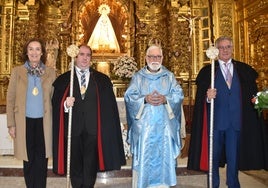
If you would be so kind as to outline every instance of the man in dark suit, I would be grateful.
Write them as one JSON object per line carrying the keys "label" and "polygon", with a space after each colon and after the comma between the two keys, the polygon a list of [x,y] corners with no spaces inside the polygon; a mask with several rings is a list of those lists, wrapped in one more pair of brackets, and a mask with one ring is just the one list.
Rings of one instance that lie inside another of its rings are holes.
{"label": "man in dark suit", "polygon": [[247,64],[232,59],[233,47],[232,39],[228,37],[221,37],[216,40],[215,44],[219,51],[218,59],[215,63],[215,89],[210,89],[211,79],[211,65],[203,67],[196,78],[197,90],[193,118],[191,138],[189,152],[188,165],[188,169],[208,171],[208,156],[209,150],[208,146],[210,101],[214,97],[214,118],[213,141],[213,158],[212,181],[213,187],[219,187],[220,183],[219,176],[219,167],[226,162],[227,166],[227,179],[226,183],[229,188],[239,188],[238,170],[268,169],[268,161],[266,141],[267,137],[267,133],[261,125],[258,115],[251,102],[251,97],[257,93],[257,89],[256,80],[258,75],[256,71]]}
{"label": "man in dark suit", "polygon": [[58,174],[65,174],[66,162],[66,151],[68,119],[68,110],[72,106],[72,122],[71,145],[70,170],[71,183],[73,188],[94,187],[97,171],[118,170],[126,163],[125,159],[120,125],[120,121],[115,96],[113,92],[112,84],[108,76],[95,70],[90,67],[90,62],[92,55],[92,51],[90,47],[86,45],[81,45],[75,63],[73,90],[73,97],[68,97],[70,84],[70,70],[57,78],[54,83],[54,92],[52,101],[53,107],[53,171]]}

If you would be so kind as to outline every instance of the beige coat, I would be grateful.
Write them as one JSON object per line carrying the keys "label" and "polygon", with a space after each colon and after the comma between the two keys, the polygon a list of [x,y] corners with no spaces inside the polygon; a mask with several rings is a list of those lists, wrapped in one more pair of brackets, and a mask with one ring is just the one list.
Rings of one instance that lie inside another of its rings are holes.
{"label": "beige coat", "polygon": [[[17,159],[28,161],[26,146],[26,119],[25,115],[26,109],[25,110],[26,104],[26,97],[28,81],[27,74],[27,69],[23,65],[13,68],[13,69],[9,83],[7,94],[7,126],[9,127],[16,126],[16,137],[14,140],[14,154]],[[55,70],[49,67],[46,67],[44,75],[42,75],[41,79],[43,92],[44,116],[43,115],[44,135],[45,140],[46,156],[47,158],[52,156],[52,107],[51,100],[53,92],[52,84],[55,80],[56,76]]]}

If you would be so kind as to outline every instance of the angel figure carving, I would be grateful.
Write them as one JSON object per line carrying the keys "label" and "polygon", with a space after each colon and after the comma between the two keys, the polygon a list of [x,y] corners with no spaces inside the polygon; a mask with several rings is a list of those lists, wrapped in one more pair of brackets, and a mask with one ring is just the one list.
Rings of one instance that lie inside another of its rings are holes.
{"label": "angel figure carving", "polygon": [[58,54],[59,44],[58,40],[57,39],[53,39],[51,40],[46,42],[47,59],[46,65],[55,69],[56,69],[56,62]]}

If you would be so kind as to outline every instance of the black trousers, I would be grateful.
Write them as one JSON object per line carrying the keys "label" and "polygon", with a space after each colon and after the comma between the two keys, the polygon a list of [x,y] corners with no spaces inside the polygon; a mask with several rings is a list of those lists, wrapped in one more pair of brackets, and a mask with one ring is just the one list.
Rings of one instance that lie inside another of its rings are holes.
{"label": "black trousers", "polygon": [[71,156],[70,171],[71,183],[73,188],[93,188],[96,180],[97,174],[97,166],[98,162],[97,151],[97,142],[96,137],[95,135],[91,135],[84,131],[78,136],[72,136],[71,145]]}
{"label": "black trousers", "polygon": [[46,158],[45,147],[44,135],[43,126],[43,118],[37,118],[35,119],[26,117],[26,145],[27,149],[28,161],[23,161],[23,167],[24,177],[27,188],[46,188],[47,170],[48,159]]}

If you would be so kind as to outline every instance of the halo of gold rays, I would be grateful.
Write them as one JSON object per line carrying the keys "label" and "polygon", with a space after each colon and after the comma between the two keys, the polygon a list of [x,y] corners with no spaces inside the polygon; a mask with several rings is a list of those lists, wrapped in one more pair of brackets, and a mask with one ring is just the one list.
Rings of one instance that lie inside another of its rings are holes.
{"label": "halo of gold rays", "polygon": [[106,4],[101,4],[98,9],[99,14],[104,15],[108,15],[110,12],[110,7]]}

